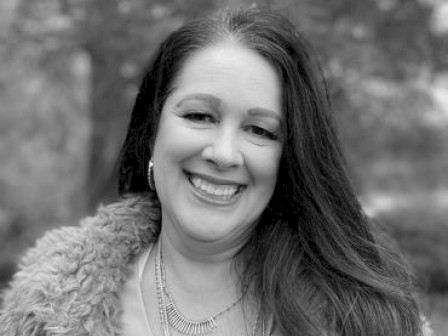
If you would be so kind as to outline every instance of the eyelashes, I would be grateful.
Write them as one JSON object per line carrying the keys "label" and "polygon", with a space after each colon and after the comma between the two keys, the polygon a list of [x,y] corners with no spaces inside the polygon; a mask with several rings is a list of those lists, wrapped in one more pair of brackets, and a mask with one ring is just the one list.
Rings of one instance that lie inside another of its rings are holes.
{"label": "eyelashes", "polygon": [[261,137],[266,138],[270,140],[278,140],[278,138],[279,138],[277,133],[273,131],[271,131],[262,127],[256,126],[249,126],[248,129],[252,134]]}
{"label": "eyelashes", "polygon": [[[194,125],[196,125],[202,128],[208,128],[208,126],[213,126],[219,124],[220,122],[219,118],[213,113],[205,111],[195,110],[182,111],[178,110],[177,113],[179,117]],[[259,122],[254,123],[249,123],[241,128],[252,137],[264,140],[275,141],[279,140],[280,136],[277,130],[273,130],[269,127],[260,124]]]}
{"label": "eyelashes", "polygon": [[192,112],[188,112],[180,114],[182,118],[193,122],[204,123],[214,123],[216,122],[214,117],[210,114],[204,112],[194,111]]}

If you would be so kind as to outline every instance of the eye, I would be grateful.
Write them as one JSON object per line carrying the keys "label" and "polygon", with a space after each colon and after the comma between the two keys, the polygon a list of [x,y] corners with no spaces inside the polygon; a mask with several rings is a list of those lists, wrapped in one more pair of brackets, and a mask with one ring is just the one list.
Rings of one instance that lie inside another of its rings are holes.
{"label": "eye", "polygon": [[276,133],[266,129],[262,127],[253,125],[254,126],[251,126],[247,127],[247,130],[254,135],[258,137],[259,137],[271,140],[277,140],[278,138],[277,134]]}
{"label": "eye", "polygon": [[193,122],[202,123],[213,123],[216,121],[215,120],[214,116],[210,114],[205,112],[191,111],[183,114],[182,117],[183,118]]}

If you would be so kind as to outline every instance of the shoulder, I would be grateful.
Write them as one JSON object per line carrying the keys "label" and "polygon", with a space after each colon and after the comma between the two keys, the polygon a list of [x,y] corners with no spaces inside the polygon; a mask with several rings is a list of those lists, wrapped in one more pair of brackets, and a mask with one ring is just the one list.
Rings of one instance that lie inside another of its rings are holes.
{"label": "shoulder", "polygon": [[96,319],[108,319],[112,321],[117,308],[117,295],[129,273],[128,266],[133,257],[154,240],[158,230],[159,210],[151,201],[142,197],[130,197],[118,202],[100,208],[95,216],[84,219],[80,226],[58,228],[47,233],[25,254],[9,287],[3,294],[3,306],[0,312],[0,335],[15,335],[19,327],[22,335],[32,334],[33,330],[51,330],[55,333],[69,333],[75,335],[74,326],[79,329],[93,328]]}
{"label": "shoulder", "polygon": [[158,211],[148,200],[142,197],[133,197],[105,206],[101,206],[95,216],[85,218],[81,221],[80,226],[62,227],[49,231],[41,238],[37,240],[36,245],[27,252],[19,265],[19,270],[16,277],[24,272],[41,272],[42,267],[55,271],[66,273],[81,266],[85,263],[94,263],[99,264],[106,263],[121,264],[122,260],[116,257],[127,259],[135,255],[145,246],[152,241],[157,233]]}

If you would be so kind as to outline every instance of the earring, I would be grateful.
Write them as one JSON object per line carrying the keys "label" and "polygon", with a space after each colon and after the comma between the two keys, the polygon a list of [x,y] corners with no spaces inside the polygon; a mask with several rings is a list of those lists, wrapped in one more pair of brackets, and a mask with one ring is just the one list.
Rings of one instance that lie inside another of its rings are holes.
{"label": "earring", "polygon": [[147,174],[148,174],[147,178],[148,180],[148,184],[150,188],[150,190],[154,191],[155,189],[155,188],[153,167],[154,167],[153,157],[152,156],[148,164],[148,169]]}

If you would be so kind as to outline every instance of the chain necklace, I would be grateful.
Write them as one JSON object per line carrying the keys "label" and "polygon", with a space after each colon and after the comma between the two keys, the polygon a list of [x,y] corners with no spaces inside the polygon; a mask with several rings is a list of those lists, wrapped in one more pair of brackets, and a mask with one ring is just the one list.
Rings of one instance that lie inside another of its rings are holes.
{"label": "chain necklace", "polygon": [[[159,312],[161,324],[164,336],[171,336],[170,323],[167,306],[167,299],[170,299],[174,303],[166,287],[166,277],[165,272],[162,272],[163,266],[161,261],[160,244],[160,240],[158,244],[158,252],[155,261],[155,275]],[[182,330],[194,332],[190,334],[183,333],[184,334],[193,336],[210,333],[216,328],[216,318],[232,308],[243,298],[239,297],[238,299],[223,310],[205,321],[213,319],[214,323],[214,326],[209,332],[203,323],[201,330],[201,321],[198,322],[192,321],[186,318],[178,311],[179,316],[188,322],[191,322],[196,325],[196,335],[194,326],[192,327],[181,327],[186,324],[178,323],[179,329],[186,328],[179,331],[174,325],[173,328],[182,333]],[[255,321],[252,326],[252,336],[255,336],[258,329],[262,329],[260,335],[265,336],[266,334],[265,324],[262,318],[260,318],[260,311],[259,309]],[[145,304],[143,300],[143,291],[141,283],[141,279],[139,276],[138,287],[139,287],[140,299],[145,320],[148,331],[151,333],[151,329],[149,324],[147,312]],[[146,264],[145,260],[143,267],[144,268]],[[199,323],[199,327],[198,329],[197,323]]]}
{"label": "chain necklace", "polygon": [[169,336],[169,326],[183,335],[193,336],[209,334],[217,327],[216,319],[237,305],[242,300],[242,295],[236,300],[217,313],[210,317],[200,321],[194,321],[185,317],[180,311],[167,287],[166,278],[166,271],[163,262],[163,258],[161,252],[161,245],[159,242],[155,269],[157,289],[160,315],[165,336]]}

